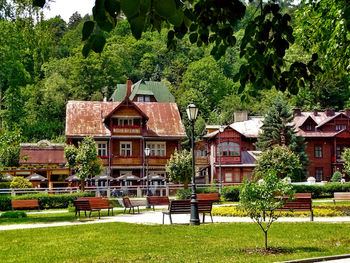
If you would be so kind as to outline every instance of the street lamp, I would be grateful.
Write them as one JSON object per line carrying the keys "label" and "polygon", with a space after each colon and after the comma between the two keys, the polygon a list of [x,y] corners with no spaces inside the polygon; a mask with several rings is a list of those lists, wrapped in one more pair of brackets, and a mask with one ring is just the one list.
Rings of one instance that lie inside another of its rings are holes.
{"label": "street lamp", "polygon": [[221,138],[221,134],[224,130],[224,129],[220,124],[219,131],[219,151],[220,149],[219,154],[219,174],[220,182],[219,189],[219,193],[222,194],[223,182],[222,174],[221,161],[222,151]]}
{"label": "street lamp", "polygon": [[146,168],[147,184],[147,196],[150,196],[149,181],[149,162],[150,148],[146,147],[144,150],[144,151],[146,158],[147,165]]}
{"label": "street lamp", "polygon": [[198,111],[198,107],[192,103],[187,106],[186,112],[191,123],[191,138],[192,158],[192,185],[191,206],[191,210],[190,225],[199,225],[200,223],[198,209],[198,203],[196,195],[195,174],[195,164],[194,143],[194,123],[197,117]]}

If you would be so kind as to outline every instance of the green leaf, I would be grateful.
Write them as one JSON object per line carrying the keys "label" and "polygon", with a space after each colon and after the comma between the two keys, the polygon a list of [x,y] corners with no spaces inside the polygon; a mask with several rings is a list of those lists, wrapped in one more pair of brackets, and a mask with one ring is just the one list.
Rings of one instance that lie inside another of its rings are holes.
{"label": "green leaf", "polygon": [[91,48],[94,52],[99,53],[101,53],[103,50],[104,46],[106,42],[106,40],[104,36],[100,34],[99,35],[95,35],[95,37],[93,39]]}
{"label": "green leaf", "polygon": [[175,15],[169,18],[168,21],[175,26],[180,26],[182,24],[184,16],[183,10],[182,9],[178,9],[177,11],[176,9]]}
{"label": "green leaf", "polygon": [[82,53],[85,58],[87,57],[91,50],[91,43],[89,42],[85,44],[82,50]]}
{"label": "green leaf", "polygon": [[153,3],[155,9],[158,14],[163,17],[167,19],[175,15],[176,11],[176,5],[174,0],[154,0]]}
{"label": "green leaf", "polygon": [[33,6],[35,6],[43,8],[43,6],[44,6],[46,1],[44,0],[33,0]]}
{"label": "green leaf", "polygon": [[83,26],[82,33],[82,41],[84,41],[88,39],[92,33],[94,29],[95,25],[96,24],[92,21],[86,21]]}
{"label": "green leaf", "polygon": [[120,2],[116,0],[105,0],[105,8],[108,13],[114,18],[118,17],[117,16],[120,12]]}
{"label": "green leaf", "polygon": [[133,35],[136,39],[140,39],[143,31],[144,30],[145,22],[145,16],[139,16],[134,18],[130,20],[129,21],[131,26],[131,30]]}
{"label": "green leaf", "polygon": [[240,86],[238,90],[238,94],[241,94],[244,90],[244,86]]}
{"label": "green leaf", "polygon": [[138,13],[140,9],[140,0],[121,0],[120,4],[123,12],[126,16],[127,18],[131,18],[138,14]]}
{"label": "green leaf", "polygon": [[140,0],[140,13],[144,15],[150,10],[151,6],[151,0]]}

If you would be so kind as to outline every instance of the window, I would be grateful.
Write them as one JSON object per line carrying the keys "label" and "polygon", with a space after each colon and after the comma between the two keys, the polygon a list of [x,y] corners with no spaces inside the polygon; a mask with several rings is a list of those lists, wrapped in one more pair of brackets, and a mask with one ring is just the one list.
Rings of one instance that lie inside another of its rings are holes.
{"label": "window", "polygon": [[240,181],[240,172],[234,172],[234,181],[235,183],[239,183]]}
{"label": "window", "polygon": [[150,96],[145,96],[144,101],[146,102],[150,102]]}
{"label": "window", "polygon": [[98,151],[98,156],[107,156],[107,142],[96,142]]}
{"label": "window", "polygon": [[314,152],[315,158],[321,158],[323,157],[322,152],[322,146],[320,145],[315,145],[314,148]]}
{"label": "window", "polygon": [[311,124],[306,124],[306,130],[308,131],[312,131],[313,129],[311,128],[313,128]]}
{"label": "window", "polygon": [[337,145],[336,150],[336,158],[337,160],[342,158],[341,157],[341,156],[344,150],[344,146],[342,145]]}
{"label": "window", "polygon": [[346,124],[336,124],[336,131],[345,130],[347,128]]}
{"label": "window", "polygon": [[229,182],[228,183],[232,182],[232,173],[225,173],[225,182]]}
{"label": "window", "polygon": [[144,101],[144,97],[142,96],[138,96],[137,99],[138,102],[143,102]]}
{"label": "window", "polygon": [[239,144],[232,142],[224,142],[220,144],[218,144],[217,149],[217,156],[221,156],[220,155],[226,157],[229,156],[240,156],[240,148]]}
{"label": "window", "polygon": [[131,156],[132,154],[132,142],[120,142],[120,155],[123,156]]}
{"label": "window", "polygon": [[315,173],[316,180],[317,182],[321,182],[323,179],[323,168],[316,168]]}
{"label": "window", "polygon": [[121,126],[128,126],[126,125],[132,126],[133,124],[133,119],[127,118],[120,118],[122,119],[118,119],[118,125]]}
{"label": "window", "polygon": [[166,143],[164,142],[146,142],[146,147],[150,148],[150,156],[166,156]]}
{"label": "window", "polygon": [[207,151],[205,150],[196,150],[196,156],[199,157],[206,157],[207,155]]}

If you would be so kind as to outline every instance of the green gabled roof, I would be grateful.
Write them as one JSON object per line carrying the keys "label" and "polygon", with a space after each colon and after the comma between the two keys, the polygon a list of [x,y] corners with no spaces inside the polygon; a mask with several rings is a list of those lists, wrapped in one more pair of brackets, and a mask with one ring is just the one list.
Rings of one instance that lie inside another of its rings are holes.
{"label": "green gabled roof", "polygon": [[[174,97],[170,92],[165,82],[147,81],[141,80],[136,83],[132,85],[132,91],[129,98],[131,100],[133,100],[136,95],[153,95],[157,101],[158,102],[175,102],[175,98]],[[126,95],[126,84],[117,84],[117,88],[112,95],[111,98],[112,101],[123,101]]]}

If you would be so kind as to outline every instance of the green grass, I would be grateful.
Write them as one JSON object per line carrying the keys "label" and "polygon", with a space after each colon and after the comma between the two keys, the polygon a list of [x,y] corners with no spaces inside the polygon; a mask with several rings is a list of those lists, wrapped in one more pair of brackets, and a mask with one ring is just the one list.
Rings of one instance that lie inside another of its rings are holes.
{"label": "green grass", "polygon": [[285,252],[274,255],[263,255],[259,252],[248,252],[243,250],[263,247],[263,233],[256,224],[242,223],[220,224],[207,224],[199,226],[177,225],[142,225],[122,223],[96,224],[48,228],[2,231],[0,237],[0,254],[1,262],[39,262],[134,262],[225,262],[270,262],[349,253],[350,241],[350,224],[302,223],[274,223],[269,233],[269,246],[281,249]]}
{"label": "green grass", "polygon": [[[49,213],[41,212],[43,213],[33,214],[27,214],[27,217],[23,218],[0,218],[0,225],[20,224],[45,223],[59,222],[66,221],[74,222],[80,220],[76,217],[74,212],[56,213]],[[83,211],[82,213],[81,211],[80,221],[83,220],[89,220],[88,215],[86,218]],[[108,215],[108,211],[101,211],[101,217],[106,216]],[[98,218],[98,214],[97,212],[93,212],[92,214],[92,218]],[[114,215],[118,214],[123,213],[123,210],[115,210]]]}

